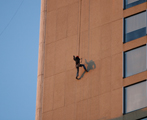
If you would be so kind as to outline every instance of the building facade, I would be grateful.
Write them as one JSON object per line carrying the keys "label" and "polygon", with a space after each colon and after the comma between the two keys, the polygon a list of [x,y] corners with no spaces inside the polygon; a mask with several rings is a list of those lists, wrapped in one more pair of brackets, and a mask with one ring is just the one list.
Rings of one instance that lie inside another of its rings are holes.
{"label": "building facade", "polygon": [[[36,120],[147,120],[147,45],[146,47],[147,39],[147,1],[145,0],[41,0],[40,38],[39,43],[38,77],[37,84],[36,116]],[[75,63],[73,60],[73,55],[77,55],[82,59],[81,63],[87,66],[88,72],[85,72],[83,68],[80,67],[79,80],[76,79],[76,70]]]}

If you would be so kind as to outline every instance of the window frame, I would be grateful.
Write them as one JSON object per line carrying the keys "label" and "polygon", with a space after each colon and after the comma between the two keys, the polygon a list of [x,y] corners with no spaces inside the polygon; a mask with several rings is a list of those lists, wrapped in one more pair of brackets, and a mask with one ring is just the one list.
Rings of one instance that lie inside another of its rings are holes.
{"label": "window frame", "polygon": [[[131,77],[129,76],[126,76],[126,72],[125,74],[126,70],[126,60],[125,53],[139,48],[146,46],[146,68],[145,72],[147,69],[147,44],[143,44],[143,45],[133,48],[123,52],[123,78]],[[137,74],[142,73],[140,72],[132,75],[131,76],[132,76]],[[141,71],[143,72],[145,71]]]}
{"label": "window frame", "polygon": [[[126,0],[123,0],[123,8],[124,10],[130,8],[132,8],[133,7],[141,4],[147,2],[147,0],[143,1],[142,2],[130,7],[127,7],[126,2]],[[132,2],[132,4],[133,4],[133,3]]]}
{"label": "window frame", "polygon": [[[140,81],[136,83],[131,84],[127,86],[123,87],[123,115],[136,111],[147,107],[147,106],[140,108],[134,110],[129,112],[126,112],[126,102],[127,104],[126,99],[126,93],[125,88],[138,84],[146,81],[147,83],[147,79]],[[140,120],[146,118],[146,117],[142,118],[137,120]]]}
{"label": "window frame", "polygon": [[[123,90],[123,115],[136,111],[147,107],[147,106],[140,108],[134,110],[129,112],[126,112],[126,102],[127,104],[126,99],[126,93],[125,88],[138,84],[146,81],[147,83],[147,79],[140,81],[136,83],[134,83],[130,85],[124,87]],[[146,118],[145,116],[144,118],[138,119],[140,120]]]}
{"label": "window frame", "polygon": [[[147,18],[147,8],[146,10],[136,13],[132,15],[128,16],[124,18],[123,19],[123,44],[127,43],[126,40],[126,24],[125,19],[130,18],[128,17],[132,17],[141,13],[146,12],[146,20]],[[135,39],[134,39],[130,41],[127,42],[130,42],[137,39],[142,38],[140,37]],[[147,30],[147,20],[146,21],[146,30]],[[145,37],[147,35],[147,31],[146,32],[146,33]],[[143,36],[142,35],[142,37],[143,37]]]}

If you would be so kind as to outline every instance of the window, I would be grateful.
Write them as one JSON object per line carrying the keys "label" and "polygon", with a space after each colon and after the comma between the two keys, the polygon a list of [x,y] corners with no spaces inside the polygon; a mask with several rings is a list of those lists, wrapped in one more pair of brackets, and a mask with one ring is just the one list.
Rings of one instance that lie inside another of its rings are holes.
{"label": "window", "polygon": [[124,26],[125,24],[124,33],[125,33],[124,42],[128,42],[138,38],[142,37],[146,35],[146,27],[147,25],[146,24],[147,22],[146,17],[147,19],[146,15],[146,11],[126,18],[124,20]]}
{"label": "window", "polygon": [[145,45],[143,46],[142,46],[138,48],[133,49],[126,52],[124,52],[124,77],[126,77],[142,72],[146,70],[146,45]]}
{"label": "window", "polygon": [[147,1],[147,0],[124,0],[124,8],[126,9],[137,5]]}
{"label": "window", "polygon": [[[147,81],[143,81],[143,82],[138,83],[124,88],[124,113],[126,113],[136,110],[143,108],[147,106]],[[143,119],[141,120],[145,120],[147,119]]]}

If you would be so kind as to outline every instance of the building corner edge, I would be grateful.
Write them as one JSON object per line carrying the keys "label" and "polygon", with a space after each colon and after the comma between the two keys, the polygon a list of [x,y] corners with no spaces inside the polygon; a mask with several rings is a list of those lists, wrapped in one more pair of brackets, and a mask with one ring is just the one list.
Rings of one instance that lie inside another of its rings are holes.
{"label": "building corner edge", "polygon": [[45,54],[44,56],[45,52],[45,44],[46,28],[46,21],[47,5],[47,0],[41,0],[41,5],[40,20],[40,28],[39,43],[39,48],[38,63],[38,68],[37,83],[37,87],[36,102],[36,111],[35,120],[42,120],[42,110],[43,94],[43,89],[44,73],[44,60]]}

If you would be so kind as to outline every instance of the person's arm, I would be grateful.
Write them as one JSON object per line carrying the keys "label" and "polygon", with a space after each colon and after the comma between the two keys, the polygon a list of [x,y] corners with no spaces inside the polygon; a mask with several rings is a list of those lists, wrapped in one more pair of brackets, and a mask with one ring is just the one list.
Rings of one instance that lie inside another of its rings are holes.
{"label": "person's arm", "polygon": [[75,62],[75,56],[73,54],[73,59]]}

